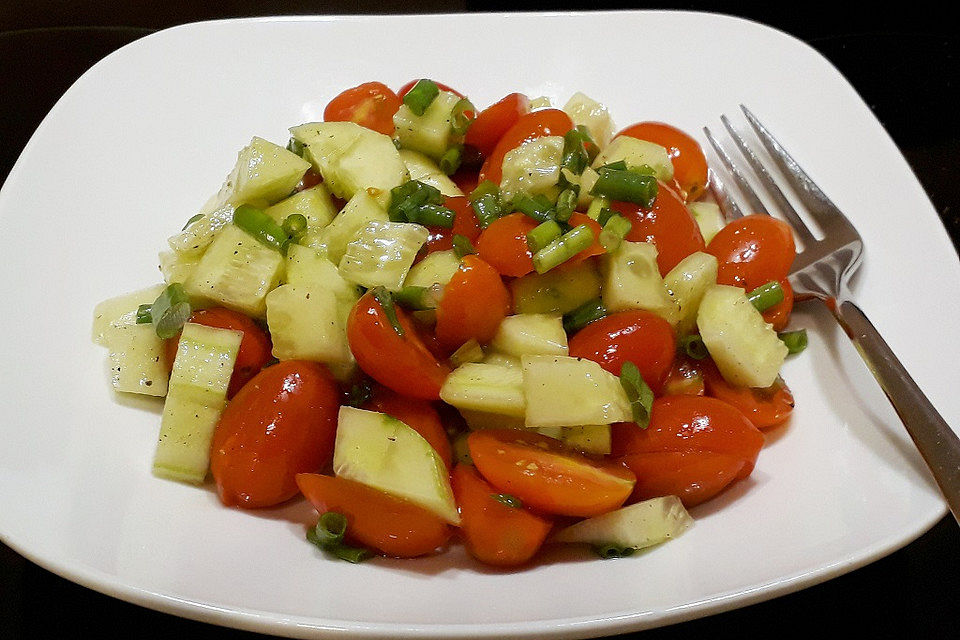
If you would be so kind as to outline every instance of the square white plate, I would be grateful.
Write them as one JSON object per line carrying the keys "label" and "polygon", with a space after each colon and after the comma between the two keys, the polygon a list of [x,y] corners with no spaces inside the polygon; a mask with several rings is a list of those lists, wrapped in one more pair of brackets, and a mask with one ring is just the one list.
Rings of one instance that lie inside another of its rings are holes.
{"label": "square white plate", "polygon": [[36,131],[0,193],[2,288],[0,399],[0,529],[4,542],[38,563],[81,584],[148,607],[225,625],[302,637],[584,637],[667,624],[763,600],[836,576],[891,552],[927,530],[945,511],[942,500],[886,400],[834,322],[820,308],[798,312],[794,324],[810,328],[812,346],[784,370],[798,406],[790,425],[771,432],[751,478],[693,512],[697,524],[678,540],[625,560],[599,561],[579,553],[553,552],[534,567],[510,573],[479,568],[458,551],[414,561],[375,560],[359,566],[327,560],[302,539],[312,511],[301,503],[253,514],[221,507],[212,491],[155,479],[150,472],[161,405],[110,394],[103,350],[89,342],[91,311],[98,301],[157,282],[156,252],[219,186],[239,150],[255,134],[284,144],[289,126],[320,118],[323,106],[342,89],[374,79],[396,88],[412,78],[432,77],[465,91],[480,108],[515,90],[561,104],[578,89],[607,104],[619,128],[649,118],[672,123],[695,135],[743,102],[751,107],[860,229],[866,245],[865,265],[853,285],[857,298],[949,423],[960,424],[960,400],[951,371],[960,359],[960,342],[936,339],[951,334],[960,311],[960,265],[935,212],[898,150],[852,87],[813,49],[782,33],[751,22],[708,14],[631,12],[623,13],[298,18],[211,22],[177,27],[137,41],[99,62],[66,93]]}

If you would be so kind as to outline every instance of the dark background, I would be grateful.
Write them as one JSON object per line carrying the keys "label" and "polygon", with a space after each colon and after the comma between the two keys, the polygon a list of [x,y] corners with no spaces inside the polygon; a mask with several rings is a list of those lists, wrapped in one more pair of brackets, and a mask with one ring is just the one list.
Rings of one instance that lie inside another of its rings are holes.
{"label": "dark background", "polygon": [[[262,15],[500,11],[535,9],[687,9],[738,15],[768,24],[805,40],[838,67],[864,99],[901,149],[935,206],[957,246],[960,235],[958,171],[960,145],[958,36],[954,26],[931,1],[892,5],[793,3],[678,2],[657,4],[572,0],[550,3],[460,0],[372,0],[332,2],[228,0],[194,5],[124,0],[41,0],[34,3],[0,3],[0,83],[4,98],[0,103],[0,181],[5,178],[34,128],[71,83],[104,55],[157,29],[198,20]],[[960,529],[949,515],[923,536],[900,551],[855,572],[800,592],[731,612],[630,636],[654,639],[695,637],[738,638],[788,631],[813,635],[851,633],[855,636],[956,638],[960,597]],[[116,631],[144,638],[250,639],[266,637],[175,618],[115,600],[73,584],[41,569],[0,543],[0,638],[87,637]]]}

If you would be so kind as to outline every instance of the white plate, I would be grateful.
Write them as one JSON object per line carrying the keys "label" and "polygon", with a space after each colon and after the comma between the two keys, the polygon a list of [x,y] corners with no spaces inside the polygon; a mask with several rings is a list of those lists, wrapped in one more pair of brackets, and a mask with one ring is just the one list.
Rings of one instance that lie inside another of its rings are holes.
{"label": "white plate", "polygon": [[212,491],[154,479],[149,470],[159,423],[159,404],[114,396],[108,389],[104,351],[89,341],[91,310],[99,300],[158,281],[156,253],[219,185],[239,150],[254,134],[284,143],[288,126],[319,118],[324,104],[341,89],[375,78],[395,87],[424,75],[452,83],[483,106],[514,90],[563,102],[577,89],[606,102],[620,127],[642,119],[664,119],[696,134],[742,102],[750,105],[862,231],[867,252],[855,295],[949,422],[960,424],[960,396],[948,371],[960,360],[960,342],[935,338],[951,335],[960,312],[960,266],[930,203],[895,146],[854,90],[822,56],[795,39],[754,23],[707,14],[641,13],[276,19],[217,22],[176,27],[126,46],[91,69],[60,100],[31,140],[0,193],[2,291],[0,395],[4,409],[0,438],[0,531],[6,544],[61,575],[119,598],[179,615],[264,632],[309,637],[581,637],[657,626],[756,602],[836,576],[887,554],[925,532],[946,509],[892,411],[848,342],[824,312],[799,312],[796,324],[811,328],[812,347],[785,367],[799,405],[791,425],[771,433],[752,478],[694,512],[696,526],[678,540],[628,560],[598,561],[581,554],[556,554],[527,571],[503,572],[481,569],[456,552],[418,561],[375,561],[359,566],[326,560],[304,541],[302,524],[312,512],[301,504],[254,514],[222,508]]}

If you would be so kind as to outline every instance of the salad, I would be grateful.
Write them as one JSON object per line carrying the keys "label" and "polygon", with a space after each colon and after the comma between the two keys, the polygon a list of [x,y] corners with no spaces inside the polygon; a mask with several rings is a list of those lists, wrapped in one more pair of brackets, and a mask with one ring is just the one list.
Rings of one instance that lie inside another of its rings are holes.
{"label": "salad", "polygon": [[303,496],[317,508],[318,521],[306,537],[333,556],[355,562],[372,555],[414,558],[460,543],[481,563],[511,567],[529,562],[544,544],[587,544],[604,557],[622,556],[677,536],[693,521],[687,511],[752,473],[767,430],[789,418],[794,399],[779,374],[784,359],[805,346],[804,331],[786,331],[794,298],[786,277],[796,252],[790,227],[768,216],[752,215],[728,222],[708,195],[708,166],[699,144],[683,131],[661,122],[640,122],[618,131],[604,105],[578,92],[560,109],[516,92],[481,110],[456,89],[424,78],[395,91],[375,81],[339,93],[326,107],[321,121],[294,126],[286,147],[256,137],[243,149],[222,187],[159,253],[163,283],[102,302],[95,310],[94,339],[108,348],[115,390],[165,398],[153,472],[163,478],[202,485],[211,475],[222,503],[230,508],[263,509]]}

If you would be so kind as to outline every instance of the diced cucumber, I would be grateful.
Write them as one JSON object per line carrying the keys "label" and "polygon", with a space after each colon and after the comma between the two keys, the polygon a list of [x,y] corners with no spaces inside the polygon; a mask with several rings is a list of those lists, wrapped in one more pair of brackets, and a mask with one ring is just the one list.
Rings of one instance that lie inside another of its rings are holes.
{"label": "diced cucumber", "polygon": [[611,430],[610,425],[586,425],[579,426],[564,427],[560,439],[567,445],[573,448],[587,453],[601,455],[609,455],[611,451]]}
{"label": "diced cucumber", "polygon": [[161,251],[159,255],[159,268],[167,284],[175,282],[185,282],[195,269],[203,255],[203,250],[200,251],[180,253],[175,251]]}
{"label": "diced cucumber", "polygon": [[281,225],[288,216],[295,214],[303,215],[307,221],[308,229],[314,230],[326,227],[338,213],[327,186],[322,183],[296,193],[265,209],[265,213]]}
{"label": "diced cucumber", "polygon": [[764,321],[763,316],[749,301],[744,290],[738,287],[722,285],[713,285],[708,288],[701,301],[696,321],[703,341],[724,379],[736,386],[767,388],[774,383],[788,352],[786,345],[780,340],[772,326]]}
{"label": "diced cucumber", "polygon": [[546,136],[525,142],[505,155],[502,164],[502,176],[500,184],[502,201],[509,202],[521,193],[529,196],[543,194],[555,200],[563,156],[564,139],[560,136]]}
{"label": "diced cucumber", "polygon": [[444,196],[464,196],[463,192],[459,188],[447,175],[443,173],[435,162],[422,153],[408,149],[400,149],[399,153],[409,173],[411,179],[436,187]]}
{"label": "diced cucumber", "polygon": [[461,408],[458,410],[470,430],[495,429],[525,429],[524,418],[513,416],[496,413],[492,413]]}
{"label": "diced cucumber", "polygon": [[251,142],[239,152],[236,164],[213,201],[207,207],[219,208],[227,204],[235,206],[247,204],[260,208],[264,208],[277,202],[290,194],[299,182],[311,164],[283,147],[258,137],[254,137]]}
{"label": "diced cucumber", "polygon": [[400,289],[417,254],[430,235],[426,227],[417,224],[371,221],[360,231],[355,239],[347,245],[346,251],[339,263],[340,274],[347,280],[368,288],[383,286],[392,291]]}
{"label": "diced cucumber", "polygon": [[695,330],[696,326],[697,312],[702,298],[707,289],[716,282],[718,267],[718,262],[715,257],[704,252],[695,252],[685,258],[672,269],[664,278],[664,284],[671,293],[679,309],[676,321],[675,328],[678,335],[683,336]]}
{"label": "diced cucumber", "polygon": [[159,284],[109,299],[99,302],[94,309],[92,327],[92,339],[96,344],[109,347],[109,335],[111,331],[111,324],[132,312],[134,317],[138,308],[141,304],[152,304],[165,288],[165,284]]}
{"label": "diced cucumber", "polygon": [[674,171],[672,162],[666,148],[652,142],[641,140],[628,136],[620,136],[613,139],[597,156],[592,165],[595,168],[618,161],[623,161],[631,168],[639,168],[643,166],[648,166],[652,169],[659,180],[666,181],[672,180]]}
{"label": "diced cucumber", "polygon": [[191,297],[209,301],[254,317],[263,318],[266,311],[265,300],[267,293],[278,285],[284,263],[283,256],[277,251],[266,246],[236,226],[230,224],[222,229],[205,253],[183,287]]}
{"label": "diced cucumber", "polygon": [[523,372],[517,368],[481,363],[467,363],[457,368],[448,375],[441,389],[440,396],[443,401],[459,409],[498,414],[520,418],[525,416],[525,404],[523,388]]}
{"label": "diced cucumber", "polygon": [[512,356],[507,354],[495,352],[491,352],[484,355],[483,363],[514,368],[520,371],[522,366],[519,356]]}
{"label": "diced cucumber", "polygon": [[429,287],[437,283],[442,287],[448,283],[459,268],[460,260],[452,250],[430,252],[427,256],[411,267],[404,282],[404,286],[416,286]]}
{"label": "diced cucumber", "polygon": [[482,362],[485,356],[483,349],[476,339],[472,338],[455,350],[449,357],[450,364],[456,367],[466,363],[475,362]]}
{"label": "diced cucumber", "polygon": [[384,207],[389,203],[390,190],[408,180],[408,173],[391,138],[385,135],[351,122],[323,122],[304,124],[291,129],[291,135],[304,146],[304,156],[323,176],[324,182],[333,194],[343,199],[351,199],[356,193],[373,188],[372,196]]}
{"label": "diced cucumber", "polygon": [[687,207],[697,224],[703,238],[705,244],[709,244],[718,231],[726,225],[726,221],[719,206],[715,202],[701,201],[688,203]]}
{"label": "diced cucumber", "polygon": [[220,229],[232,222],[234,210],[233,205],[225,204],[206,214],[201,218],[189,224],[184,230],[168,239],[169,246],[176,252],[194,254],[204,251],[209,245]]}
{"label": "diced cucumber", "polygon": [[525,355],[568,355],[567,339],[561,316],[546,314],[517,314],[503,319],[490,345],[496,351],[518,357]]}
{"label": "diced cucumber", "polygon": [[625,310],[640,309],[649,311],[674,324],[681,310],[664,285],[657,263],[657,249],[652,243],[623,241],[617,250],[612,253],[604,255],[602,261],[604,276],[602,299],[607,311],[612,313]]}
{"label": "diced cucumber", "polygon": [[559,356],[525,356],[521,358],[522,364],[523,393],[526,403],[526,426],[534,428],[548,426],[571,426],[605,424],[633,420],[630,403],[617,377],[601,368],[599,364],[587,359]]}
{"label": "diced cucumber", "polygon": [[346,250],[346,246],[355,239],[360,231],[371,221],[388,222],[389,217],[385,209],[372,197],[365,191],[359,191],[347,203],[330,224],[317,233],[314,240],[309,242],[309,246],[319,250],[327,255],[328,259],[335,264],[339,263]]}
{"label": "diced cucumber", "polygon": [[410,501],[428,510],[453,525],[459,525],[460,519],[445,465],[432,446],[413,429],[401,421],[384,414],[343,406],[339,412],[333,464],[335,474]]}
{"label": "diced cucumber", "polygon": [[273,290],[266,296],[266,315],[273,345],[272,354],[280,360],[298,359],[316,361],[329,365],[331,371],[343,371],[352,369],[354,361],[347,339],[344,306],[330,289],[312,284],[291,285],[287,284]]}
{"label": "diced cucumber", "polygon": [[550,542],[565,543],[582,543],[598,546],[611,546],[621,548],[640,549],[658,544],[678,536],[694,522],[677,496],[665,496],[651,499],[624,507],[614,511],[580,521],[559,531],[550,538]]}
{"label": "diced cucumber", "polygon": [[581,92],[577,92],[567,101],[562,110],[569,115],[575,126],[583,125],[589,130],[593,139],[601,148],[607,145],[614,132],[614,124],[606,106],[592,99]]}
{"label": "diced cucumber", "polygon": [[539,313],[561,315],[568,313],[590,300],[600,296],[602,279],[591,261],[584,261],[577,265],[559,270],[553,270],[542,274],[532,273],[512,280],[510,284],[515,313]]}
{"label": "diced cucumber", "polygon": [[454,142],[454,134],[452,124],[452,112],[460,97],[451,92],[441,90],[421,116],[417,116],[407,105],[402,105],[394,116],[395,136],[402,148],[420,152],[437,162]]}
{"label": "diced cucumber", "polygon": [[153,474],[166,478],[199,484],[203,482],[209,466],[209,450],[214,430],[226,403],[226,394],[243,334],[242,332],[187,323],[183,329],[176,358],[174,362],[163,412],[158,443],[153,463]]}
{"label": "diced cucumber", "polygon": [[356,285],[346,281],[340,274],[337,266],[320,252],[312,248],[294,244],[288,246],[284,282],[291,285],[302,286],[313,289],[322,287],[331,291],[340,303],[350,308],[359,298],[359,292]]}

